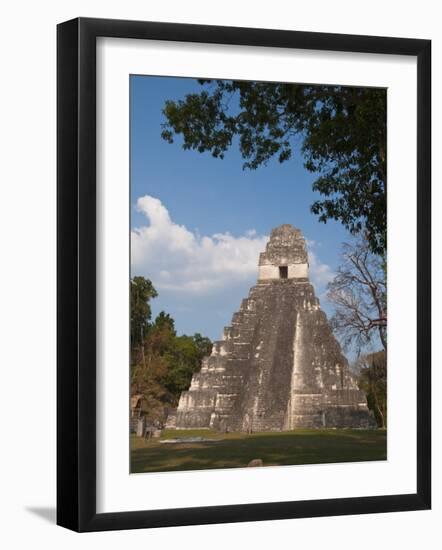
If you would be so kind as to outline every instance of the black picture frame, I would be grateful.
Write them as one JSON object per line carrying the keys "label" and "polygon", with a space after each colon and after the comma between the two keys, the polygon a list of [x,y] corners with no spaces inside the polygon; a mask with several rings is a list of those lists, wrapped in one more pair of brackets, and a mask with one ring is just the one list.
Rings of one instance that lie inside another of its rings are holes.
{"label": "black picture frame", "polygon": [[[311,517],[430,509],[431,503],[431,388],[430,241],[431,89],[431,40],[333,34],[150,22],[79,18],[57,25],[57,58],[57,162],[58,200],[57,321],[58,325],[57,348],[57,524],[78,532]],[[366,497],[234,505],[108,513],[96,513],[96,239],[96,57],[96,41],[97,37],[109,37],[220,44],[293,48],[330,51],[403,55],[417,58],[417,368],[417,493]]]}

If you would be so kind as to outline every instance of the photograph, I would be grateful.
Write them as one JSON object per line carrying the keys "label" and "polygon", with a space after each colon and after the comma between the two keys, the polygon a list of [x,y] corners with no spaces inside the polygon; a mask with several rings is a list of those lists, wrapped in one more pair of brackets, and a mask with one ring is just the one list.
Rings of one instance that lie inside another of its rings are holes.
{"label": "photograph", "polygon": [[130,474],[195,470],[290,466],[387,460],[387,89],[312,83],[233,80],[130,74],[130,354],[128,372]]}
{"label": "photograph", "polygon": [[1,546],[9,550],[25,550],[41,543],[46,550],[96,550],[97,544],[113,550],[140,545],[155,550],[264,550],[286,544],[329,550],[433,549],[441,531],[442,401],[437,394],[442,382],[442,286],[442,247],[437,237],[442,234],[442,185],[441,149],[442,41],[438,4],[431,0],[400,5],[374,0],[362,11],[349,0],[306,2],[224,2],[218,5],[202,1],[134,2],[87,0],[24,2],[4,3],[2,114],[4,141],[2,189],[2,389]]}

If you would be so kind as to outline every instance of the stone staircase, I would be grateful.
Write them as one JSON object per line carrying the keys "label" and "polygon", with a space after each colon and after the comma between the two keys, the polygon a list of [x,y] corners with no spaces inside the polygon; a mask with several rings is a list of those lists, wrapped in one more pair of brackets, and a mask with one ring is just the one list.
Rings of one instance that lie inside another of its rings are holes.
{"label": "stone staircase", "polygon": [[[231,325],[225,327],[223,339],[214,343],[211,355],[204,359],[200,372],[194,374],[189,390],[182,393],[176,415],[176,427],[181,429],[192,428],[212,428],[224,431],[266,431],[329,427],[374,427],[374,419],[368,410],[365,396],[357,387],[349,372],[348,365],[320,307],[312,286],[307,278],[308,266],[305,242],[299,231],[287,226],[282,226],[273,231],[265,252],[260,257],[260,272],[257,284],[250,289],[249,296],[241,302],[240,309],[233,314]],[[278,278],[279,266],[288,265],[284,278]]]}

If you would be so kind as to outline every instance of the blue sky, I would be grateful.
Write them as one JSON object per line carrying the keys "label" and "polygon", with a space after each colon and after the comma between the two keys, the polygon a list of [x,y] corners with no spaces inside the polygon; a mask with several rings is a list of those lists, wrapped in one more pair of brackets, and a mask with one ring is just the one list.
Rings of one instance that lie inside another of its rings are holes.
{"label": "blue sky", "polygon": [[174,316],[178,334],[200,332],[214,339],[219,337],[250,288],[256,282],[258,254],[272,228],[283,223],[289,223],[301,229],[309,244],[312,279],[323,308],[329,315],[332,311],[324,299],[325,286],[339,262],[340,244],[350,238],[345,229],[337,222],[320,223],[310,211],[310,204],[320,196],[312,192],[311,185],[315,177],[304,169],[301,155],[296,151],[288,162],[280,164],[275,160],[255,171],[242,170],[243,160],[236,147],[228,151],[223,160],[215,159],[209,154],[183,150],[179,136],[172,145],[161,139],[162,108],[166,99],[177,99],[202,88],[194,79],[165,77],[131,76],[130,87],[131,113],[131,212],[132,238],[132,274],[150,277],[160,296],[152,302],[154,316],[162,309]]}

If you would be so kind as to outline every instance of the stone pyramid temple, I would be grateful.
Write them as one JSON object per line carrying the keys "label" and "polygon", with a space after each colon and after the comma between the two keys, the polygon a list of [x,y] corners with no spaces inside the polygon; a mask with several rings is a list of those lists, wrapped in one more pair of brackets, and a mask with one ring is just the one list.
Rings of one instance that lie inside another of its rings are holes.
{"label": "stone pyramid temple", "polygon": [[176,428],[210,428],[226,431],[278,431],[302,428],[326,428],[333,427],[366,428],[377,427],[373,415],[368,409],[365,393],[359,389],[349,371],[348,364],[332,332],[309,280],[309,265],[305,240],[300,231],[288,224],[273,229],[264,253],[260,253],[258,281],[232,318],[231,326],[225,327],[223,339],[214,343],[211,355],[204,359],[201,370],[193,375],[189,390],[182,393],[176,413]]}

